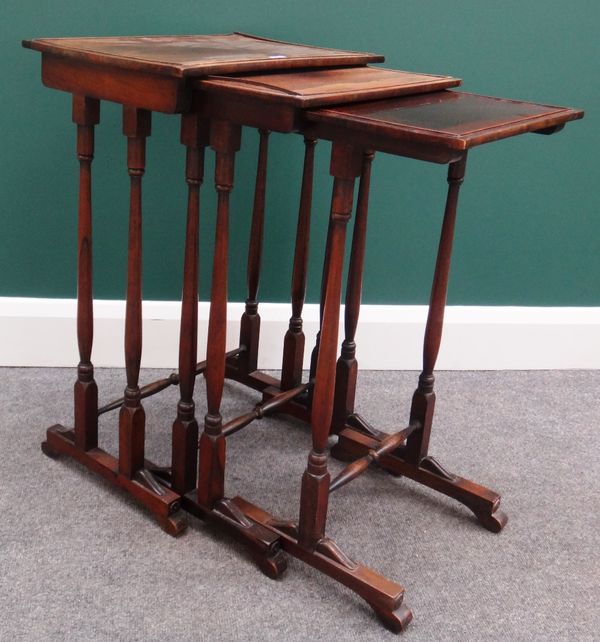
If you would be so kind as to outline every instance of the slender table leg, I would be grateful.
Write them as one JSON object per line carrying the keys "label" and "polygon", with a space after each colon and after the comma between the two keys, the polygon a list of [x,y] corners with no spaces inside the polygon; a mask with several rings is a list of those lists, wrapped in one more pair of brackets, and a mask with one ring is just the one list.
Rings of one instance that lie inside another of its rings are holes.
{"label": "slender table leg", "polygon": [[301,384],[305,340],[305,336],[302,329],[302,310],[305,298],[309,250],[310,224],[312,201],[315,139],[304,137],[305,153],[296,238],[291,290],[292,306],[292,314],[284,340],[281,382],[281,390],[287,390],[293,388]]}
{"label": "slender table leg", "polygon": [[259,130],[260,138],[253,210],[247,264],[247,276],[248,296],[245,303],[245,311],[241,317],[240,338],[240,346],[244,347],[238,358],[238,365],[240,372],[247,375],[257,369],[260,327],[260,317],[258,313],[258,303],[257,298],[260,276],[263,245],[263,237],[268,151],[268,144],[269,130]]}
{"label": "slender table leg", "polygon": [[341,288],[345,242],[346,225],[351,215],[355,177],[360,174],[361,156],[360,150],[340,143],[333,143],[330,172],[334,177],[334,182],[328,239],[322,324],[316,371],[311,414],[312,449],[309,455],[307,468],[302,479],[301,501],[299,525],[299,543],[312,550],[324,536],[329,490],[330,476],[327,469],[327,443],[333,408],[334,388]]}
{"label": "slender table leg", "polygon": [[[378,465],[396,475],[403,475],[457,500],[472,510],[479,521],[485,528],[493,532],[499,532],[507,522],[507,517],[499,508],[501,498],[497,493],[476,483],[449,472],[427,453],[435,403],[433,372],[440,346],[450,266],[459,190],[464,178],[466,159],[465,155],[461,160],[450,164],[448,171],[448,192],[432,288],[423,352],[423,369],[413,398],[410,416],[410,426],[412,430],[405,445],[378,458]],[[332,450],[332,455],[345,461],[363,457],[380,447],[385,435],[370,434],[359,426],[358,432],[350,417],[344,429],[340,431],[338,442]]]}
{"label": "slender table leg", "polygon": [[[333,225],[333,221],[330,217],[328,228],[321,284],[319,314],[319,328],[315,340],[315,344],[311,353],[309,376],[309,381],[314,382],[316,377],[317,366],[322,332],[324,309],[327,285],[326,276],[329,272],[330,254],[330,242]],[[311,407],[313,402],[314,386],[308,390],[308,406]]]}
{"label": "slender table leg", "polygon": [[434,378],[433,373],[441,342],[453,243],[459,191],[464,179],[466,160],[466,155],[461,161],[450,164],[448,170],[448,193],[435,268],[425,333],[423,352],[423,369],[420,375],[417,389],[413,396],[410,417],[410,424],[418,424],[419,428],[408,439],[404,450],[406,461],[418,467],[427,455],[435,403]]}
{"label": "slender table leg", "polygon": [[150,135],[151,115],[149,111],[126,106],[123,113],[123,132],[128,138],[128,169],[130,177],[130,193],[128,271],[125,330],[125,356],[127,383],[124,394],[125,400],[119,414],[119,473],[131,479],[144,465],[145,412],[141,403],[139,384],[138,386],[142,346],[142,200],[141,183],[145,167],[145,139]]}
{"label": "slender table leg", "polygon": [[218,198],[215,242],[207,348],[207,358],[205,374],[207,387],[207,411],[199,444],[199,474],[197,490],[188,493],[182,497],[185,509],[198,517],[209,520],[227,531],[246,545],[262,571],[271,578],[277,578],[287,567],[281,548],[278,535],[249,519],[243,513],[230,499],[224,497],[224,481],[226,454],[226,440],[220,408],[223,390],[226,364],[226,335],[229,197],[233,187],[235,153],[240,149],[241,127],[215,118],[210,124],[210,146],[216,151],[215,181]]}
{"label": "slender table leg", "polygon": [[213,120],[211,124],[210,137],[210,144],[216,153],[215,181],[218,198],[216,228],[208,334],[206,379],[207,389],[207,411],[199,446],[199,469],[198,502],[210,509],[224,494],[225,438],[222,432],[222,417],[220,411],[224,382],[226,351],[227,275],[228,253],[229,197],[233,186],[235,153],[240,149],[241,127],[219,120]]}
{"label": "slender table leg", "polygon": [[208,128],[202,124],[197,112],[182,115],[181,141],[186,147],[186,181],[188,185],[188,206],[186,231],[179,353],[179,375],[180,397],[177,407],[177,416],[172,427],[172,449],[171,486],[174,491],[182,495],[196,488],[197,470],[198,424],[195,415],[195,406],[193,396],[196,374],[197,356],[198,296],[200,188],[203,180],[205,147],[208,143]]}
{"label": "slender table leg", "polygon": [[67,456],[77,461],[112,485],[121,488],[151,511],[165,531],[176,537],[186,528],[180,509],[180,496],[160,484],[151,471],[159,468],[144,459],[144,411],[140,402],[141,393],[138,384],[141,349],[141,179],[144,172],[145,138],[150,134],[150,112],[132,107],[124,107],[124,132],[128,139],[128,164],[131,186],[127,302],[126,315],[125,346],[127,385],[119,417],[119,454],[117,459],[98,447],[97,430],[98,402],[90,356],[92,343],[91,234],[90,165],[93,153],[93,125],[98,122],[98,101],[75,96],[73,114],[78,127],[78,154],[81,162],[80,183],[80,206],[78,288],[78,336],[81,360],[78,381],[75,386],[75,429],[57,424],[48,428],[41,450],[50,457]]}
{"label": "slender table leg", "polygon": [[366,240],[369,195],[371,168],[374,153],[368,151],[364,153],[353,234],[350,260],[347,283],[345,305],[345,338],[341,347],[341,354],[337,363],[335,383],[335,394],[332,427],[332,432],[338,432],[344,428],[349,417],[354,414],[355,394],[358,370],[358,363],[355,357],[356,348],[355,337],[358,322],[361,300]]}
{"label": "slender table leg", "polygon": [[77,306],[77,334],[80,360],[77,370],[77,380],[74,386],[74,422],[75,446],[81,450],[88,451],[98,446],[98,390],[94,377],[94,371],[91,359],[93,336],[92,254],[91,165],[94,153],[94,126],[99,123],[100,105],[99,100],[78,96],[73,96],[73,120],[77,125],[77,154],[80,165],[78,253]]}

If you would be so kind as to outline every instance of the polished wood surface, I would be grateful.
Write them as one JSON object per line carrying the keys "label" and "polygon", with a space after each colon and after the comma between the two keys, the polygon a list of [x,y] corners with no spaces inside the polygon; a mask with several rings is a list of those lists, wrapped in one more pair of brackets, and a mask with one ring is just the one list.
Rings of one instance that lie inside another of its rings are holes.
{"label": "polished wood surface", "polygon": [[345,334],[336,368],[334,409],[332,423],[332,431],[336,432],[344,427],[349,416],[354,414],[355,391],[358,372],[358,362],[356,358],[356,348],[355,337],[358,325],[362,292],[363,274],[365,256],[371,169],[374,153],[366,150],[363,157],[356,212],[352,241],[350,261],[348,269],[344,314],[344,330]]}
{"label": "polished wood surface", "polygon": [[209,133],[207,123],[202,122],[197,113],[189,113],[182,116],[181,133],[181,142],[186,146],[186,169],[185,174],[188,187],[188,206],[185,241],[179,351],[179,375],[180,397],[177,407],[177,416],[172,427],[172,444],[171,475],[172,487],[178,494],[185,494],[195,488],[197,483],[197,460],[198,426],[195,414],[195,405],[193,396],[197,367],[198,298],[199,276],[199,240],[200,190],[204,174],[204,155]]}
{"label": "polished wood surface", "polygon": [[291,290],[292,312],[289,322],[289,326],[284,339],[281,381],[282,389],[286,390],[298,385],[301,381],[305,340],[303,329],[302,311],[306,294],[312,201],[314,165],[314,159],[316,140],[309,138],[304,138],[305,150],[300,200],[293,265]]}
{"label": "polished wood surface", "polygon": [[339,103],[346,104],[359,101],[434,91],[460,85],[462,80],[453,77],[418,73],[363,66],[347,68],[313,70],[263,74],[250,74],[239,77],[220,77],[214,76],[198,81],[198,88],[207,92],[238,97],[253,97],[280,104],[289,104],[303,108]]}
{"label": "polished wood surface", "polygon": [[239,33],[208,35],[140,36],[56,38],[45,38],[23,41],[23,46],[46,53],[79,60],[97,66],[107,66],[178,77],[207,75],[217,73],[232,73],[252,70],[297,68],[348,65],[360,65],[372,62],[382,62],[384,57],[377,54],[332,49],[291,43]]}
{"label": "polished wood surface", "polygon": [[[475,95],[448,90],[461,82],[456,78],[365,67],[380,56],[296,45],[237,34],[213,36],[42,39],[23,43],[42,52],[42,79],[46,85],[73,93],[73,118],[78,127],[77,153],[80,162],[77,331],[80,357],[75,388],[75,430],[52,425],[41,448],[49,456],[67,455],[145,504],[168,534],[177,535],[184,529],[180,507],[242,541],[261,570],[272,579],[284,573],[287,552],[345,585],[366,601],[384,624],[394,632],[402,631],[412,618],[402,587],[350,558],[325,532],[330,494],[364,474],[373,464],[456,499],[471,510],[484,528],[498,533],[506,523],[497,493],[446,470],[428,451],[435,402],[434,369],[441,342],[459,194],[469,147],[530,131],[551,134],[584,114],[578,110]],[[354,407],[358,370],[356,342],[366,248],[371,165],[377,151],[448,164],[448,189],[424,339],[423,366],[407,423],[387,434],[372,426]],[[152,110],[182,114],[181,141],[185,147],[188,194],[178,373],[139,387],[142,339],[142,179]],[[93,336],[91,163],[94,150],[94,128],[99,120],[99,98],[122,103],[131,184],[125,346],[127,387],[122,398],[99,407],[91,357]],[[260,323],[258,304],[267,184],[268,137],[271,131],[301,133],[305,140],[305,155],[292,274],[292,314],[284,340],[281,381],[257,369]],[[279,518],[240,497],[228,498],[225,492],[226,440],[275,411],[310,423],[311,446],[301,483],[298,519]],[[229,217],[235,155],[241,144],[241,126],[258,127],[260,139],[247,267],[248,292],[238,348],[226,352]],[[307,283],[315,144],[320,138],[333,141],[330,167],[333,189],[321,284],[320,321],[307,382],[301,381],[305,342],[301,318]],[[204,150],[209,145],[216,154],[215,185],[218,195],[206,361],[197,363],[200,216],[200,186],[203,180]],[[179,397],[171,434],[171,466],[159,466],[144,457],[145,415],[141,400],[178,383]],[[259,392],[262,397],[243,413],[224,422],[220,408],[227,377]],[[97,416],[119,407],[119,455],[115,458],[98,448]],[[356,177],[361,176],[345,297],[344,338],[338,358],[338,337],[347,225],[352,213]],[[207,397],[203,430],[199,440],[194,391],[198,374],[205,374]],[[329,454],[349,463],[332,481],[328,469]],[[331,432],[337,433],[337,443],[329,450]]]}
{"label": "polished wood surface", "polygon": [[77,125],[77,155],[80,166],[78,230],[77,305],[77,336],[80,361],[77,368],[77,380],[74,386],[74,433],[76,446],[85,451],[98,447],[98,389],[94,377],[94,370],[91,360],[93,337],[92,247],[92,183],[91,166],[94,154],[94,129],[100,119],[100,103],[96,100],[75,95],[73,99],[73,120]]}
{"label": "polished wood surface", "polygon": [[260,327],[260,316],[258,310],[258,292],[262,259],[267,172],[269,130],[259,130],[260,139],[251,227],[247,263],[247,296],[245,304],[245,310],[240,321],[240,346],[245,347],[238,360],[240,367],[249,373],[257,369]]}
{"label": "polished wood surface", "polygon": [[224,384],[226,352],[227,296],[229,221],[229,206],[230,194],[233,188],[235,154],[240,149],[241,128],[225,121],[213,120],[210,129],[210,146],[215,152],[215,185],[218,200],[212,276],[211,301],[208,326],[206,382],[207,404],[204,426],[199,445],[198,503],[210,509],[224,497],[225,466],[226,448],[225,437],[222,432],[223,424],[220,409]]}
{"label": "polished wood surface", "polygon": [[307,467],[302,479],[301,501],[299,523],[299,542],[309,548],[315,548],[318,542],[324,537],[326,520],[330,478],[327,467],[327,443],[333,411],[334,389],[331,383],[335,380],[336,357],[341,289],[341,276],[344,257],[346,226],[351,216],[355,178],[361,173],[362,151],[351,146],[336,143],[332,147],[330,171],[334,179],[327,250],[328,257],[320,341],[316,367],[311,415],[312,449],[309,455]]}
{"label": "polished wood surface", "polygon": [[[454,150],[465,150],[477,145],[528,132],[549,130],[566,122],[583,117],[583,111],[573,109],[478,95],[455,91],[444,91],[403,98],[309,111],[305,114],[308,121],[325,125],[342,126],[350,131],[356,131],[375,140],[379,135],[391,142],[395,140],[437,145]],[[326,128],[319,128],[319,134]]]}
{"label": "polished wood surface", "polygon": [[141,402],[139,383],[139,377],[142,349],[142,178],[145,172],[145,158],[146,138],[150,135],[151,125],[151,116],[150,112],[125,105],[123,112],[123,132],[127,139],[127,163],[130,180],[129,234],[125,332],[125,361],[127,384],[119,417],[119,472],[130,479],[144,467],[145,412]]}

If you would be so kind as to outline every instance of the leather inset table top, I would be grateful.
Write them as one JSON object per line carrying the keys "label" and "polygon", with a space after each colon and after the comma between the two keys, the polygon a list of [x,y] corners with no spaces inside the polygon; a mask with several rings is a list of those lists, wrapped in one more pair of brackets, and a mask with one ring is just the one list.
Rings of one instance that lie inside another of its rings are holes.
{"label": "leather inset table top", "polygon": [[391,139],[407,140],[419,143],[431,143],[458,150],[463,150],[484,143],[531,131],[541,131],[554,129],[571,120],[582,118],[583,111],[574,109],[499,98],[454,91],[443,91],[400,98],[306,111],[306,119],[322,127],[332,126],[356,131],[366,135],[380,135]]}

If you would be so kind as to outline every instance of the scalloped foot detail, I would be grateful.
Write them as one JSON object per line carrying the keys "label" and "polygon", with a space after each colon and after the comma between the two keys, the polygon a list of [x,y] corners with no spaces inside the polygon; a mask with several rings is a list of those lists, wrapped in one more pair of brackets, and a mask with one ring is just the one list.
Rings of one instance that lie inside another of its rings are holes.
{"label": "scalloped foot detail", "polygon": [[178,510],[166,518],[159,519],[159,523],[162,529],[168,534],[174,537],[178,537],[186,530],[187,526],[183,511]]}
{"label": "scalloped foot detail", "polygon": [[397,634],[405,630],[413,618],[412,612],[406,605],[402,604],[394,611],[386,610],[371,603],[369,603],[377,616],[387,629]]}
{"label": "scalloped foot detail", "polygon": [[258,566],[262,573],[271,579],[275,580],[279,578],[287,568],[287,560],[284,553],[280,548],[276,552],[267,557],[257,555],[255,558]]}
{"label": "scalloped foot detail", "polygon": [[43,441],[41,444],[41,449],[44,454],[52,459],[56,459],[60,457],[59,453],[54,450],[47,441]]}
{"label": "scalloped foot detail", "polygon": [[475,512],[475,516],[481,525],[488,530],[495,533],[501,532],[508,520],[507,516],[502,510],[497,510],[491,513]]}

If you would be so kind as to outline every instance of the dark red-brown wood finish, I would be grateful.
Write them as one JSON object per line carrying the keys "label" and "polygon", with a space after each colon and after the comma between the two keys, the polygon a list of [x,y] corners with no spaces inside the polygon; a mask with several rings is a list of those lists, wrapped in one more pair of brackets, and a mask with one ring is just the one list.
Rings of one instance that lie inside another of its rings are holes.
{"label": "dark red-brown wood finish", "polygon": [[[243,543],[266,576],[278,578],[286,567],[285,551],[340,582],[362,596],[387,627],[399,633],[413,618],[401,586],[349,558],[326,533],[329,496],[376,464],[395,475],[403,475],[455,499],[469,508],[484,527],[498,533],[506,523],[497,493],[446,471],[428,452],[435,400],[434,369],[441,342],[459,190],[465,171],[468,148],[528,131],[549,134],[583,115],[581,111],[450,91],[459,79],[366,67],[381,56],[301,46],[237,34],[218,36],[42,39],[23,43],[42,52],[42,78],[45,85],[73,93],[73,119],[77,126],[77,152],[80,163],[77,333],[80,359],[74,393],[75,429],[51,426],[42,447],[48,456],[68,455],[125,491],[148,508],[166,531],[175,536],[184,529],[180,508],[209,521]],[[390,435],[378,430],[354,409],[357,378],[356,342],[366,248],[371,166],[375,151],[449,164],[447,197],[425,331],[423,365],[407,424]],[[178,372],[144,386],[139,385],[142,348],[142,179],[152,111],[182,112],[181,141],[186,149],[187,213]],[[91,360],[93,336],[91,167],[94,150],[94,127],[99,121],[99,98],[123,104],[131,187],[125,345],[127,387],[123,397],[98,407],[98,393]],[[263,244],[268,145],[270,131],[303,134],[305,152],[291,284],[292,315],[284,338],[281,381],[257,369],[260,331],[258,300]],[[302,481],[298,520],[278,518],[241,497],[228,498],[225,492],[226,440],[255,421],[276,412],[293,416],[310,424],[312,443]],[[229,204],[242,125],[259,129],[260,141],[247,263],[247,300],[241,323],[239,347],[226,353]],[[321,285],[320,321],[307,382],[301,381],[305,342],[301,317],[307,286],[315,144],[320,139],[332,141],[331,166],[333,189]],[[200,203],[205,148],[210,145],[216,155],[217,211],[206,361],[197,363]],[[179,385],[179,400],[172,430],[172,465],[160,467],[144,458],[145,415],[142,400],[172,385]],[[244,414],[223,421],[221,406],[226,376],[260,392],[262,398]],[[338,359],[338,333],[347,222],[351,219],[355,180],[360,178],[345,297],[344,338]],[[118,458],[98,448],[98,415],[120,407]],[[194,399],[195,377],[206,376],[207,404],[200,440]],[[349,463],[333,480],[328,471],[328,441],[332,433],[338,436],[330,455]]]}
{"label": "dark red-brown wood finish", "polygon": [[91,359],[93,339],[92,245],[92,216],[91,165],[94,153],[94,126],[99,123],[100,109],[99,101],[78,96],[73,96],[73,120],[77,125],[77,154],[80,166],[79,205],[78,257],[77,300],[77,333],[80,361],[77,370],[77,380],[74,387],[74,430],[76,446],[85,452],[98,446],[98,389],[94,377],[94,371]]}
{"label": "dark red-brown wood finish", "polygon": [[177,408],[177,416],[172,427],[172,446],[171,475],[172,487],[178,494],[185,494],[197,487],[197,459],[198,427],[193,396],[197,365],[198,297],[200,190],[203,181],[205,148],[208,144],[208,128],[195,111],[182,116],[181,133],[181,141],[186,147],[186,181],[188,185],[188,206],[185,243],[179,354],[179,375],[180,397]]}
{"label": "dark red-brown wood finish", "polygon": [[224,383],[226,351],[227,295],[228,240],[229,224],[229,197],[233,187],[235,154],[239,150],[241,131],[239,126],[215,119],[211,122],[210,135],[210,146],[216,152],[215,169],[215,186],[218,197],[216,226],[207,347],[207,367],[205,372],[207,396],[207,412],[205,416],[204,428],[200,441],[198,503],[211,509],[224,495],[225,451],[225,438],[222,432],[222,419],[220,408]]}
{"label": "dark red-brown wood finish", "polygon": [[360,310],[366,242],[369,191],[370,187],[371,168],[374,152],[366,151],[363,156],[363,160],[354,227],[347,281],[344,315],[345,337],[341,347],[341,353],[337,363],[335,381],[335,394],[332,430],[337,433],[354,414],[355,391],[358,372],[358,363],[356,359],[356,347],[355,338]]}
{"label": "dark red-brown wood finish", "polygon": [[296,236],[291,288],[292,314],[289,323],[289,327],[284,338],[281,383],[282,390],[287,390],[297,385],[301,382],[305,339],[303,330],[302,311],[306,293],[312,201],[314,165],[314,156],[316,143],[315,139],[304,137],[305,151],[304,162]]}
{"label": "dark red-brown wood finish", "polygon": [[269,130],[259,130],[260,140],[251,228],[248,253],[247,268],[247,280],[248,292],[245,304],[245,311],[241,319],[240,338],[240,346],[244,346],[244,350],[239,356],[238,361],[240,369],[248,374],[257,369],[260,327],[260,316],[258,312],[258,292],[262,257],[266,186],[267,176],[268,144]]}

